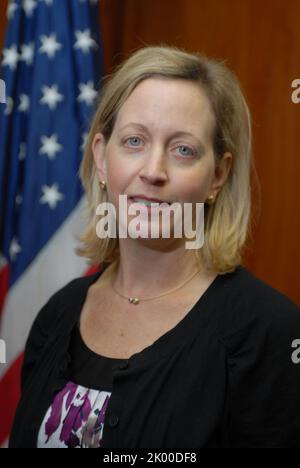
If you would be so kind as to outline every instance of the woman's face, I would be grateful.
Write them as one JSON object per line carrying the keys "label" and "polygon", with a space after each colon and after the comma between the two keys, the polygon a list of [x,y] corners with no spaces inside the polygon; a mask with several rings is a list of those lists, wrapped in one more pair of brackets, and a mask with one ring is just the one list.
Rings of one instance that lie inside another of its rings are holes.
{"label": "woman's face", "polygon": [[111,137],[106,145],[103,135],[99,133],[94,136],[93,148],[99,179],[107,181],[108,200],[114,204],[118,211],[119,195],[124,194],[129,196],[142,195],[164,201],[184,203],[189,202],[204,202],[209,195],[216,195],[225,181],[230,168],[231,154],[225,153],[222,163],[216,167],[213,149],[212,137],[214,126],[214,117],[208,98],[195,82],[178,79],[164,79],[156,77],[144,80],[137,86],[119,110]]}

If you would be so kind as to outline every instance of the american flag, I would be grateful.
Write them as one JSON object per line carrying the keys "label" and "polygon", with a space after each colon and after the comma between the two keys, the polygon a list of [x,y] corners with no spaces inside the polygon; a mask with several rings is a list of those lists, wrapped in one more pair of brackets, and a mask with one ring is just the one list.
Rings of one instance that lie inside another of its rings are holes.
{"label": "american flag", "polygon": [[73,278],[87,273],[87,262],[75,254],[74,249],[79,244],[75,236],[81,232],[83,220],[81,211],[85,201],[78,175],[79,166],[103,71],[102,52],[98,20],[98,2],[94,0],[16,0],[9,3],[7,14],[8,20],[2,59],[0,77],[6,84],[6,103],[0,103],[0,337],[6,363],[0,362],[0,447],[7,440],[19,395],[19,380],[23,351],[30,328],[37,313],[53,293]]}

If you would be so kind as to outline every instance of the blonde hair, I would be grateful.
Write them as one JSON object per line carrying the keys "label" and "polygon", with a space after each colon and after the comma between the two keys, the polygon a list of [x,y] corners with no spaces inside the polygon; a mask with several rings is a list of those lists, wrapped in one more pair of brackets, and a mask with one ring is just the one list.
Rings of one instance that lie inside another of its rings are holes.
{"label": "blonde hair", "polygon": [[114,72],[103,79],[101,91],[98,97],[97,109],[91,123],[84,154],[80,169],[80,178],[87,194],[89,224],[80,239],[84,245],[77,249],[77,254],[89,258],[91,264],[112,263],[116,265],[119,261],[119,247],[117,238],[100,239],[96,233],[96,208],[98,204],[107,200],[106,192],[100,189],[92,152],[92,145],[95,134],[99,132],[103,133],[107,143],[111,135],[118,111],[138,84],[145,79],[156,76],[171,79],[183,79],[195,82],[205,91],[210,101],[215,118],[215,125],[213,137],[213,145],[216,164],[227,150],[233,154],[233,163],[227,179],[219,193],[214,204],[206,206],[205,219],[205,241],[203,247],[195,251],[196,258],[210,269],[216,270],[220,274],[232,271],[241,263],[241,254],[250,231],[251,195],[250,180],[253,163],[251,153],[251,123],[249,110],[237,79],[224,63],[197,53],[189,53],[178,47],[163,46],[148,46],[135,51],[130,57],[117,67]]}

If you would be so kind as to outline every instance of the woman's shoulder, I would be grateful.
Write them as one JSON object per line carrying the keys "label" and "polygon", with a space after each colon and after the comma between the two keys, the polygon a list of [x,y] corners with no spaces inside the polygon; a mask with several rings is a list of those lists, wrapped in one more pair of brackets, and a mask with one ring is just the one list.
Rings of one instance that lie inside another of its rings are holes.
{"label": "woman's shoulder", "polygon": [[284,314],[286,310],[290,310],[297,315],[300,311],[299,307],[286,295],[270,285],[269,283],[263,280],[254,274],[244,266],[239,266],[234,272],[227,275],[228,277],[224,282],[224,289],[226,298],[234,308],[242,308],[242,310],[250,309],[248,313],[252,310],[253,314],[261,315],[265,311],[271,309],[280,314]]}
{"label": "woman's shoulder", "polygon": [[62,320],[66,321],[74,320],[79,313],[84,301],[90,286],[97,281],[102,272],[102,270],[87,276],[77,277],[68,282],[68,283],[54,293],[39,312],[34,323],[40,328],[49,330],[53,326],[59,321]]}
{"label": "woman's shoulder", "polygon": [[76,302],[86,295],[88,288],[98,279],[102,272],[103,271],[98,271],[89,275],[77,277],[73,279],[66,284],[61,288],[54,293],[50,300],[54,300],[64,302],[65,298],[72,301],[72,302]]}
{"label": "woman's shoulder", "polygon": [[228,275],[228,279],[224,283],[224,289],[225,295],[224,302],[218,325],[219,335],[224,342],[230,345],[236,342],[242,342],[250,339],[257,340],[272,339],[270,338],[282,340],[285,336],[289,341],[291,337],[300,338],[300,308],[286,295],[255,275],[244,266],[239,266],[234,273]]}
{"label": "woman's shoulder", "polygon": [[250,271],[247,267],[241,265],[236,268],[234,272],[228,274],[229,279],[228,286],[236,295],[249,301],[277,301],[292,304],[297,307],[297,306],[289,297],[272,286],[266,281],[260,278]]}

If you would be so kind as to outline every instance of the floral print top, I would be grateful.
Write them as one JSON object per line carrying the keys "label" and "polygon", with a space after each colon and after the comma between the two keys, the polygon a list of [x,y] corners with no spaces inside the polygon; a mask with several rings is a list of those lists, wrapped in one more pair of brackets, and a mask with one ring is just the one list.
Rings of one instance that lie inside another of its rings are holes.
{"label": "floral print top", "polygon": [[56,396],[52,405],[49,409],[45,417],[39,433],[38,444],[38,448],[100,448],[103,430],[105,413],[110,396],[110,392],[103,392],[83,387],[70,381]]}
{"label": "floral print top", "polygon": [[69,371],[70,381],[55,396],[53,401],[45,416],[39,431],[38,442],[38,448],[101,448],[101,442],[103,434],[105,414],[112,389],[112,366],[125,360],[101,356],[88,349],[82,339],[77,325],[73,330],[70,347],[71,363]]}

